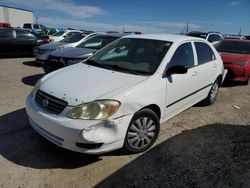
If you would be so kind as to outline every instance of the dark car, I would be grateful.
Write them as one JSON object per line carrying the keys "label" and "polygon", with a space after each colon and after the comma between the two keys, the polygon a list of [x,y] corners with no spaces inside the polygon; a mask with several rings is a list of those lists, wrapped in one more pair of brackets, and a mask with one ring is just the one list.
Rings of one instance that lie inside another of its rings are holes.
{"label": "dark car", "polygon": [[44,43],[44,41],[42,40],[38,40],[35,35],[28,31],[23,29],[15,28],[0,28],[0,55],[3,56],[14,54],[21,55],[29,55],[33,54],[33,51],[34,47],[38,46]]}

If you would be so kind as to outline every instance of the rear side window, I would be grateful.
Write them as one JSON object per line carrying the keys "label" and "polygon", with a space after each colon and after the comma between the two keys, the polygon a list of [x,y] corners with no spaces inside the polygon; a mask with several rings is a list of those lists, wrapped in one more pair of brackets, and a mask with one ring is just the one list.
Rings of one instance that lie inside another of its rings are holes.
{"label": "rear side window", "polygon": [[12,30],[0,30],[0,39],[13,38],[13,34]]}
{"label": "rear side window", "polygon": [[187,68],[192,68],[194,65],[194,59],[192,47],[191,43],[185,43],[181,45],[180,45],[175,52],[169,64],[169,67],[172,67],[176,65],[181,65],[189,67]]}
{"label": "rear side window", "polygon": [[37,24],[35,24],[33,25],[34,29],[40,29],[39,25]]}
{"label": "rear side window", "polygon": [[28,31],[20,30],[16,30],[16,38],[34,38],[34,36],[30,33]]}
{"label": "rear side window", "polygon": [[208,40],[209,42],[213,42],[222,40],[223,39],[219,36],[221,35],[212,34],[210,36],[209,34]]}
{"label": "rear side window", "polygon": [[209,45],[206,44],[201,42],[195,42],[195,47],[197,52],[198,62],[199,65],[215,60],[215,56],[212,50]]}
{"label": "rear side window", "polygon": [[23,28],[26,28],[31,29],[31,27],[32,29],[31,24],[24,24]]}

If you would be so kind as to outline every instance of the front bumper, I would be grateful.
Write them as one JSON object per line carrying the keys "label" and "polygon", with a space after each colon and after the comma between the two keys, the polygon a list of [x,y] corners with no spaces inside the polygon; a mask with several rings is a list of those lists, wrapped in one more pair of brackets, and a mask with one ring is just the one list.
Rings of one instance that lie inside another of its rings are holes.
{"label": "front bumper", "polygon": [[[133,115],[128,115],[120,117],[114,119],[96,120],[75,120],[65,117],[66,112],[69,110],[68,107],[59,115],[51,114],[43,109],[37,105],[33,98],[29,95],[26,100],[26,109],[29,119],[31,126],[40,134],[48,140],[57,145],[66,149],[74,151],[83,153],[96,154],[103,153],[121,148],[123,147],[124,140],[127,130],[128,126]],[[91,144],[93,146],[91,149]]]}

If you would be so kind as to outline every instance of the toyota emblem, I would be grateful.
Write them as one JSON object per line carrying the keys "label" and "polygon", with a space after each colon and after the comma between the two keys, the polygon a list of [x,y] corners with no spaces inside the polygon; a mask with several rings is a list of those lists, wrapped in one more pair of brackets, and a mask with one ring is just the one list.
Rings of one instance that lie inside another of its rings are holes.
{"label": "toyota emblem", "polygon": [[42,101],[42,105],[45,107],[47,107],[49,103],[48,99],[43,99]]}

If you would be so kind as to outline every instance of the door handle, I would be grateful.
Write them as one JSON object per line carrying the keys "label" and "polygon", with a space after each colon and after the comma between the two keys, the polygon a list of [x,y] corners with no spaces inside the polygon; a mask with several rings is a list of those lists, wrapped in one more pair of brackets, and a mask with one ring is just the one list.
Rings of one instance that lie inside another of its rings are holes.
{"label": "door handle", "polygon": [[195,70],[192,74],[192,76],[197,76],[198,74],[197,70],[196,72]]}

